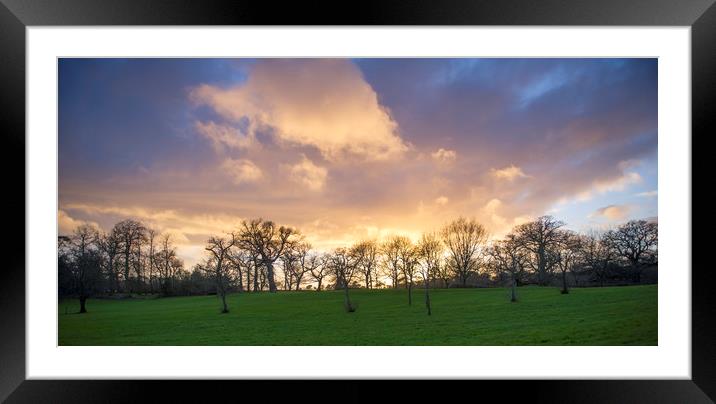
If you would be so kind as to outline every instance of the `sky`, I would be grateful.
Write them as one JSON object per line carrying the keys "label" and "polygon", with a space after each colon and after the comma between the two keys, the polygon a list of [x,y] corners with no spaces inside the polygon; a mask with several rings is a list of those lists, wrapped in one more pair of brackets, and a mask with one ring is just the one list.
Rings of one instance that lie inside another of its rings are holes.
{"label": "sky", "polygon": [[298,228],[317,250],[327,250],[361,240],[400,234],[417,239],[422,232],[435,230],[458,216],[474,217],[499,239],[515,226],[547,213],[566,222],[568,228],[579,231],[611,227],[631,219],[657,218],[657,59],[391,59],[59,59],[58,218],[60,235],[70,233],[77,225],[87,223],[108,231],[117,221],[132,217],[172,237],[181,258],[190,266],[202,259],[207,238],[235,230],[243,219],[260,217]]}

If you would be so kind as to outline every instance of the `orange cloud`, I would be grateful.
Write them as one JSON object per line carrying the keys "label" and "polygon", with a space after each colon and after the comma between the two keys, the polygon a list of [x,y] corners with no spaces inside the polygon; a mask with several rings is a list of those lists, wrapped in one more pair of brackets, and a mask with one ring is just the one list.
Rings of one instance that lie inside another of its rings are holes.
{"label": "orange cloud", "polygon": [[316,191],[323,189],[327,178],[327,169],[316,165],[304,155],[299,163],[288,167],[292,180],[308,188],[309,190]]}
{"label": "orange cloud", "polygon": [[233,159],[225,159],[222,164],[221,167],[232,179],[235,184],[250,183],[260,181],[263,177],[263,172],[258,166],[251,161],[246,159],[241,159],[237,160]]}
{"label": "orange cloud", "polygon": [[101,228],[96,222],[83,220],[78,220],[72,217],[64,210],[60,209],[58,212],[58,229],[60,235],[68,235],[72,233],[76,228],[82,225],[89,225],[96,228]]}
{"label": "orange cloud", "polygon": [[491,173],[495,178],[510,181],[512,181],[518,178],[527,178],[528,176],[523,172],[521,168],[514,165],[509,166],[501,169],[492,169]]}
{"label": "orange cloud", "polygon": [[357,157],[367,160],[382,160],[400,157],[409,147],[398,135],[398,125],[391,117],[387,109],[379,104],[377,94],[363,78],[359,69],[349,61],[341,59],[293,60],[266,59],[259,62],[252,69],[246,83],[227,89],[209,85],[202,85],[192,90],[190,96],[195,103],[211,106],[218,114],[231,121],[248,119],[248,132],[252,133],[264,127],[270,127],[278,140],[282,143],[315,147],[327,160],[336,161],[348,157]]}
{"label": "orange cloud", "polygon": [[226,148],[233,149],[247,149],[257,144],[253,133],[243,134],[238,129],[225,125],[220,125],[210,121],[206,123],[200,122],[195,122],[195,127],[198,132],[212,142],[212,145],[217,152],[223,152]]}
{"label": "orange cloud", "polygon": [[456,151],[442,148],[440,148],[431,154],[432,158],[440,163],[451,163],[455,161],[457,156]]}
{"label": "orange cloud", "polygon": [[589,216],[592,217],[603,217],[607,219],[615,221],[624,219],[628,214],[631,209],[628,205],[610,205],[598,209]]}
{"label": "orange cloud", "polygon": [[435,199],[435,203],[439,206],[444,206],[449,202],[449,198],[448,198],[445,196],[441,196]]}

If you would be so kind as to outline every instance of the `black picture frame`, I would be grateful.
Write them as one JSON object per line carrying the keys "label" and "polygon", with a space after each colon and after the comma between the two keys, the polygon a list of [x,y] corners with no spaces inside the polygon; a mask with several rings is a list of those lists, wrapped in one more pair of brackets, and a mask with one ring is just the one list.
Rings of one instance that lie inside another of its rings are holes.
{"label": "black picture frame", "polygon": [[[713,269],[698,266],[692,255],[692,380],[469,381],[469,386],[437,386],[426,389],[415,385],[366,386],[367,381],[336,381],[327,386],[325,381],[283,381],[289,385],[277,387],[274,381],[189,382],[183,381],[97,381],[25,380],[25,254],[19,252],[17,235],[22,228],[23,246],[32,240],[25,240],[25,176],[20,174],[25,166],[25,53],[27,26],[71,25],[489,25],[690,26],[692,67],[692,218],[696,212],[700,227],[706,227],[705,199],[696,199],[696,184],[708,185],[709,168],[703,159],[696,159],[697,153],[708,153],[705,143],[710,133],[709,118],[716,115],[716,7],[713,0],[674,1],[658,0],[632,0],[572,1],[550,0],[453,1],[303,2],[194,1],[28,0],[0,0],[0,123],[4,156],[1,161],[7,187],[5,199],[5,225],[19,230],[6,243],[5,265],[0,272],[0,329],[0,398],[9,402],[92,402],[139,401],[152,398],[145,390],[159,391],[164,402],[174,398],[211,400],[229,391],[233,401],[257,395],[278,399],[296,399],[296,390],[316,398],[369,398],[388,395],[404,400],[414,397],[445,397],[457,392],[478,396],[484,391],[495,392],[503,398],[553,402],[712,402],[716,397],[716,335],[713,324],[716,317],[716,305],[712,296]],[[692,224],[692,252],[708,251],[708,238],[697,238]]]}

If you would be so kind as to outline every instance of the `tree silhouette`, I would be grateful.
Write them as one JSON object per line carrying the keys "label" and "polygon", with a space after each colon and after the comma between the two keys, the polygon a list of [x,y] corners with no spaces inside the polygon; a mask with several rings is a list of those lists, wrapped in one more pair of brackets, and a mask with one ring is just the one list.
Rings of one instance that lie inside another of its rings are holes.
{"label": "tree silhouette", "polygon": [[637,284],[641,282],[641,273],[644,266],[657,263],[658,227],[657,223],[649,222],[642,220],[632,220],[605,234],[605,239],[609,240],[618,255],[629,262]]}
{"label": "tree silhouette", "polygon": [[439,268],[442,259],[443,245],[436,233],[424,233],[421,238],[416,248],[421,274],[425,292],[425,302],[428,316],[432,314],[431,302],[430,298],[429,289],[431,278],[431,274],[435,273],[437,268]]}
{"label": "tree silhouette", "polygon": [[442,240],[448,250],[449,256],[449,264],[455,275],[460,281],[462,287],[466,287],[467,280],[472,273],[478,271],[481,249],[486,243],[488,238],[488,234],[485,228],[474,219],[468,219],[461,217],[446,225],[441,232]]}
{"label": "tree silhouette", "polygon": [[558,259],[559,255],[556,252],[559,246],[561,234],[558,230],[566,224],[549,216],[542,216],[533,221],[519,225],[514,230],[516,238],[520,245],[531,253],[532,257],[528,262],[537,275],[539,285],[545,286],[549,284],[554,267],[558,264]]}
{"label": "tree silhouette", "polygon": [[214,262],[213,268],[214,276],[216,277],[217,291],[222,301],[222,309],[221,313],[228,313],[228,307],[226,301],[226,295],[227,283],[231,280],[229,259],[230,250],[236,243],[236,237],[232,232],[227,238],[212,237],[207,241],[207,245],[205,249],[213,255]]}
{"label": "tree silhouette", "polygon": [[277,289],[274,277],[274,264],[284,251],[285,249],[290,247],[297,233],[295,229],[283,226],[279,226],[271,221],[265,221],[260,218],[242,222],[239,234],[240,243],[242,247],[255,252],[261,263],[268,270],[266,274],[270,292],[276,292]]}

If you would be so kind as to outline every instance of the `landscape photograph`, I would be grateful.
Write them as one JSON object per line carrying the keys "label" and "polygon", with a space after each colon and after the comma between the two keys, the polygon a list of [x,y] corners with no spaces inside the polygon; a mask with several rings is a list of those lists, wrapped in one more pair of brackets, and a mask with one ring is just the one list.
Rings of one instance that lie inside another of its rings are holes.
{"label": "landscape photograph", "polygon": [[658,346],[658,265],[657,58],[58,58],[58,137],[57,254],[57,332],[59,346]]}

